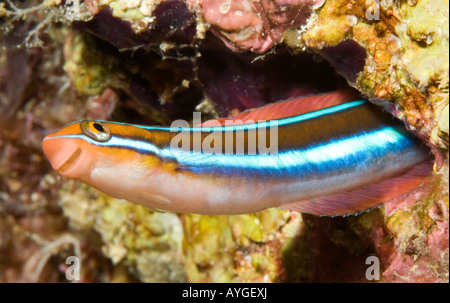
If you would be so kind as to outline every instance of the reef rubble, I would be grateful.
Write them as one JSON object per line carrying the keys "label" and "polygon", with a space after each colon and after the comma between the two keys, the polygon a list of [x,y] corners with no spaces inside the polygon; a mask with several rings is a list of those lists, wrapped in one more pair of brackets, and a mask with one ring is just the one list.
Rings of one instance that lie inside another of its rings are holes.
{"label": "reef rubble", "polygon": [[[65,282],[65,258],[78,255],[82,263],[81,281],[214,282],[449,282],[448,112],[449,54],[449,0],[262,0],[258,1],[146,0],[137,1],[111,0],[67,1],[55,0],[27,0],[20,5],[8,0],[0,4],[0,281]],[[428,185],[399,200],[356,216],[325,218],[276,209],[241,216],[208,216],[162,213],[107,196],[80,183],[62,178],[52,171],[41,150],[41,140],[45,134],[75,120],[86,119],[112,120],[140,124],[168,125],[174,119],[192,119],[192,111],[201,111],[204,119],[230,116],[241,111],[292,97],[318,93],[350,87],[405,123],[406,127],[426,143],[435,159],[434,170]],[[380,267],[379,279],[368,279],[368,257],[376,257]]]}

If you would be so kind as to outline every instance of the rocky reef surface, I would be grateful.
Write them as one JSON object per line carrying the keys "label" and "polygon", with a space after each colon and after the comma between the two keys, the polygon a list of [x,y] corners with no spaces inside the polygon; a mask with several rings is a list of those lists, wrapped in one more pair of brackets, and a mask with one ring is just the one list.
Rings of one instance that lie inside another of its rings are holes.
{"label": "rocky reef surface", "polygon": [[[51,0],[5,1],[0,5],[0,281],[66,281],[66,257],[77,256],[81,261],[81,281],[214,282],[449,282],[448,152],[449,0],[261,0],[257,1],[201,0],[97,0],[73,1]],[[193,111],[201,111],[204,119],[230,116],[243,110],[293,97],[330,91],[351,86],[372,102],[383,107],[426,143],[436,160],[429,184],[402,199],[356,216],[325,218],[276,209],[241,216],[206,216],[157,212],[122,200],[114,199],[76,181],[64,179],[52,171],[41,150],[41,141],[45,134],[73,121],[84,119],[101,119],[153,125],[168,125],[175,119],[191,120]],[[379,263],[379,277],[371,271],[371,259]]]}

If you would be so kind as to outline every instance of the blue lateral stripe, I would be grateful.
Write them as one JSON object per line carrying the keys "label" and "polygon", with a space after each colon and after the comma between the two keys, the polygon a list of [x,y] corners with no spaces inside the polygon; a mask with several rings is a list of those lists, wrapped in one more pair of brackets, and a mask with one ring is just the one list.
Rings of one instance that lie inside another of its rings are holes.
{"label": "blue lateral stripe", "polygon": [[249,155],[205,154],[197,153],[193,154],[187,151],[179,149],[161,150],[165,154],[170,154],[177,160],[181,167],[197,173],[213,173],[217,171],[240,174],[253,171],[286,176],[293,175],[299,176],[309,172],[322,173],[344,169],[364,163],[368,164],[375,159],[379,159],[388,154],[402,152],[415,144],[403,130],[392,127],[385,127],[366,133],[362,133],[348,137],[334,140],[313,146],[306,149],[282,151],[274,155]]}

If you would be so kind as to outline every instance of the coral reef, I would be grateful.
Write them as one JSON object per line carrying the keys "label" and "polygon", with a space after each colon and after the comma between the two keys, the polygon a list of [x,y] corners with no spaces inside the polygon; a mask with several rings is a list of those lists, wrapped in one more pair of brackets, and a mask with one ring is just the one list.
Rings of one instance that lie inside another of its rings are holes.
{"label": "coral reef", "polygon": [[300,226],[298,222],[301,218],[297,216],[297,220],[291,222],[289,213],[275,209],[269,209],[256,214],[233,216],[215,216],[183,215],[185,234],[186,268],[186,272],[190,281],[205,282],[267,282],[277,280],[282,267],[280,250],[286,239],[293,237],[290,225]]}
{"label": "coral reef", "polygon": [[311,14],[312,10],[320,7],[324,2],[324,0],[300,0],[282,1],[278,0],[248,1],[195,1],[189,0],[187,3],[188,7],[200,13],[203,19],[211,25],[210,30],[216,35],[231,49],[235,51],[244,51],[248,50],[258,53],[264,53],[275,44],[281,41],[284,33],[287,29],[299,27],[306,24],[308,18]]}
{"label": "coral reef", "polygon": [[87,186],[83,186],[76,189],[69,183],[61,188],[60,192],[61,198],[59,203],[63,210],[65,215],[69,220],[69,224],[72,229],[78,231],[88,231],[92,229],[99,234],[104,244],[101,249],[104,255],[110,259],[113,265],[121,264],[129,268],[142,282],[182,282],[186,281],[183,265],[182,247],[183,231],[180,219],[176,214],[168,213],[160,213],[149,210],[142,206],[133,204],[126,201],[120,201],[98,193],[91,193]]}
{"label": "coral reef", "polygon": [[[380,263],[380,280],[386,282],[449,282],[448,116],[449,37],[447,0],[370,1],[355,0],[167,1],[136,1],[114,0],[78,1],[79,7],[66,1],[27,0],[20,5],[7,0],[0,4],[0,281],[66,281],[67,257],[76,255],[81,261],[81,281],[214,282],[367,282],[367,257],[376,256]],[[192,119],[192,111],[201,111],[204,118],[221,117],[287,98],[329,91],[349,86],[355,88],[364,96],[398,118],[428,145],[435,158],[434,172],[429,183],[409,195],[368,212],[343,218],[321,218],[278,209],[269,209],[259,213],[239,216],[209,216],[163,213],[111,198],[75,181],[64,180],[51,170],[42,153],[40,145],[45,134],[69,122],[88,118],[146,124],[168,125],[174,119]]]}

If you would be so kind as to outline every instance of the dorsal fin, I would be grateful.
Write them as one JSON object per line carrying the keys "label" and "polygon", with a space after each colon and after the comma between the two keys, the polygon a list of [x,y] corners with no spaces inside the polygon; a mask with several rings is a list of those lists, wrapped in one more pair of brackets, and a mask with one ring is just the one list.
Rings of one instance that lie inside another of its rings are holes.
{"label": "dorsal fin", "polygon": [[229,119],[223,118],[206,121],[198,126],[217,126],[217,121],[223,126],[227,120],[235,121],[240,120],[244,123],[251,123],[263,120],[274,120],[303,114],[334,106],[354,100],[359,97],[356,91],[351,89],[346,89],[333,92],[290,99],[274,103],[255,109],[245,111]]}
{"label": "dorsal fin", "polygon": [[362,211],[372,208],[381,204],[403,196],[419,186],[427,182],[432,170],[432,165],[431,161],[425,161],[417,165],[402,175],[384,180],[380,182],[367,185],[357,189],[340,193],[322,196],[308,200],[291,203],[280,206],[283,209],[288,209],[309,214],[325,216],[336,216],[341,215],[356,214]]}

